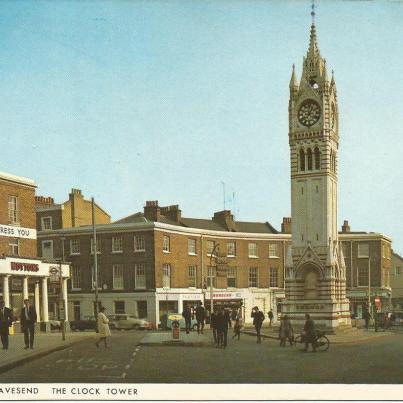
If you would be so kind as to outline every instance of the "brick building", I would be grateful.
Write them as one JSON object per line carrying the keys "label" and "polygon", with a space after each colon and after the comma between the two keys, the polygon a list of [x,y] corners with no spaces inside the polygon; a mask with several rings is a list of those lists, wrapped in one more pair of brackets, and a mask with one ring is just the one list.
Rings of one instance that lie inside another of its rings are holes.
{"label": "brick building", "polygon": [[1,293],[6,305],[13,308],[15,316],[19,319],[19,311],[23,304],[23,299],[29,298],[34,299],[39,321],[44,322],[44,329],[48,328],[48,285],[51,268],[59,270],[61,265],[63,276],[63,299],[67,305],[67,279],[69,275],[69,268],[68,264],[55,265],[54,263],[37,257],[35,198],[35,192],[36,186],[33,180],[5,173],[0,173],[0,274],[2,278],[0,286]]}
{"label": "brick building", "polygon": [[403,258],[397,253],[392,250],[391,261],[391,266],[390,283],[392,291],[392,308],[395,312],[399,312],[401,318],[403,318]]}
{"label": "brick building", "polygon": [[370,295],[371,305],[373,306],[375,297],[381,297],[382,310],[386,310],[390,309],[391,299],[391,286],[390,282],[391,264],[391,239],[383,234],[377,233],[355,232],[351,231],[348,221],[344,221],[341,232],[339,234],[339,239],[342,245],[344,258],[346,267],[346,294],[350,301],[350,310],[354,313],[356,317],[361,318],[364,307],[368,305],[368,295]]}
{"label": "brick building", "polygon": [[[143,212],[137,213],[110,224],[97,224],[97,247],[99,300],[112,313],[132,313],[158,323],[165,312],[181,312],[184,304],[202,301],[209,307],[210,303],[210,273],[213,278],[213,303],[231,307],[243,302],[247,321],[252,306],[257,305],[266,312],[271,308],[276,311],[283,297],[285,248],[290,236],[277,231],[268,223],[245,222],[235,221],[230,211],[217,212],[212,219],[183,218],[178,206],[159,207],[158,202],[147,202]],[[61,256],[63,241],[68,261],[72,262],[72,275],[69,290],[69,315],[76,318],[92,314],[94,301],[92,226],[77,227],[39,231],[38,246],[40,253],[47,242],[51,242],[54,259]],[[223,276],[216,272],[214,260],[210,253],[217,243],[227,257],[228,273]],[[285,228],[290,224],[286,220],[283,224]]]}

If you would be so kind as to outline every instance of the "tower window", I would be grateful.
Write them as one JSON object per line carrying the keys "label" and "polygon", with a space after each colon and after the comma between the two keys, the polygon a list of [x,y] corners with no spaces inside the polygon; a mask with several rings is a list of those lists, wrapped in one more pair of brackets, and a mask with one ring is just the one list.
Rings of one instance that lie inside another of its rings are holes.
{"label": "tower window", "polygon": [[316,185],[316,193],[318,193],[319,187],[320,186]]}
{"label": "tower window", "polygon": [[312,170],[312,164],[313,166],[312,161],[313,163],[312,158],[312,151],[309,147],[308,149],[307,152],[307,163],[308,167],[307,168],[308,170]]}
{"label": "tower window", "polygon": [[304,190],[302,186],[301,188],[301,192],[302,196],[304,194]]}
{"label": "tower window", "polygon": [[305,153],[303,149],[301,148],[299,153],[300,161],[300,171],[305,171]]}
{"label": "tower window", "polygon": [[318,170],[320,169],[320,152],[318,147],[315,147],[314,153],[315,159],[315,169]]}

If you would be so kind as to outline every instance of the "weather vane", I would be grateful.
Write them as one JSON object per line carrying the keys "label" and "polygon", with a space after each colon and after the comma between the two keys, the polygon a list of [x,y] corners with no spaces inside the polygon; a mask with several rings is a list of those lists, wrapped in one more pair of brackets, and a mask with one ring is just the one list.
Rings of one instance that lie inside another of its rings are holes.
{"label": "weather vane", "polygon": [[315,22],[315,0],[312,0],[312,4],[311,6],[312,10],[311,12],[312,20],[312,24],[316,23]]}

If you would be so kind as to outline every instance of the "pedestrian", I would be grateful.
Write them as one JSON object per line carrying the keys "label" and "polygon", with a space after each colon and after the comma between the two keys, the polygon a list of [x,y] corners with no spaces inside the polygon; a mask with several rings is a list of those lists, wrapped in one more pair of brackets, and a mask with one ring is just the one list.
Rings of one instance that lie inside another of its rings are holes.
{"label": "pedestrian", "polygon": [[24,335],[25,349],[29,348],[33,349],[34,342],[35,326],[37,319],[37,314],[34,306],[30,305],[29,299],[24,299],[24,306],[21,310],[21,315],[20,319],[21,325]]}
{"label": "pedestrian", "polygon": [[252,310],[251,316],[253,319],[253,324],[255,327],[256,332],[257,336],[257,343],[261,343],[261,329],[263,322],[265,318],[263,312],[262,313],[256,305]]}
{"label": "pedestrian", "polygon": [[3,346],[3,350],[7,350],[8,349],[9,341],[9,328],[14,320],[11,309],[5,306],[4,300],[0,300],[0,331],[1,341]]}
{"label": "pedestrian", "polygon": [[227,345],[227,340],[228,328],[231,321],[230,317],[229,312],[220,307],[217,316],[216,321],[217,325],[218,341],[218,347],[224,348],[225,349]]}
{"label": "pedestrian", "polygon": [[198,302],[198,304],[195,310],[195,312],[197,323],[197,328],[198,334],[203,334],[205,318],[205,310],[201,302]]}
{"label": "pedestrian", "polygon": [[110,329],[109,326],[109,320],[106,315],[105,313],[106,309],[105,307],[101,307],[97,317],[97,325],[98,329],[99,339],[96,343],[96,347],[99,348],[99,344],[103,339],[104,343],[104,347],[107,348],[110,346],[107,343],[107,337],[111,335]]}
{"label": "pedestrian", "polygon": [[185,320],[185,325],[186,333],[189,334],[191,328],[191,324],[192,314],[191,309],[189,305],[186,305],[182,313],[182,316]]}
{"label": "pedestrian", "polygon": [[269,323],[269,327],[271,327],[273,322],[274,316],[273,311],[272,313],[272,309],[270,309],[268,313]]}
{"label": "pedestrian", "polygon": [[217,325],[217,313],[213,311],[210,316],[210,329],[212,329],[214,342],[215,345],[218,346],[218,342]]}
{"label": "pedestrian", "polygon": [[287,315],[285,315],[281,318],[281,322],[279,332],[280,346],[285,348],[287,339],[288,339],[291,346],[293,343],[293,329],[290,321]]}
{"label": "pedestrian", "polygon": [[363,313],[363,317],[365,321],[365,327],[368,331],[369,327],[369,322],[371,318],[371,316],[368,310],[369,309],[365,309]]}
{"label": "pedestrian", "polygon": [[243,322],[242,315],[241,313],[240,315],[238,310],[235,320],[234,329],[234,334],[232,338],[234,339],[236,336],[240,341],[240,332],[243,326]]}
{"label": "pedestrian", "polygon": [[316,333],[314,321],[311,319],[309,314],[305,314],[305,317],[306,321],[304,327],[304,331],[305,347],[304,351],[307,352],[310,343],[312,346],[312,352],[316,352]]}

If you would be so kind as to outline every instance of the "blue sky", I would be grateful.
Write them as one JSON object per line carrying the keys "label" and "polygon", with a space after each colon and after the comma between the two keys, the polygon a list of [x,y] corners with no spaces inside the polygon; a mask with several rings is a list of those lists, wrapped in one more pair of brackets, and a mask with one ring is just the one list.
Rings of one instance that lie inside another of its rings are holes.
{"label": "blue sky", "polygon": [[[293,62],[300,76],[303,56],[308,48],[310,22],[310,1],[203,1],[199,0],[141,1],[4,1],[0,2],[0,101],[3,154],[0,170],[34,179],[38,185],[38,195],[53,196],[58,203],[64,201],[72,187],[80,188],[86,197],[92,197],[116,219],[142,209],[146,200],[159,200],[161,205],[180,204],[184,216],[209,217],[223,208],[223,181],[226,185],[226,208],[231,208],[239,220],[269,221],[278,229],[283,216],[290,216],[290,183],[288,133],[288,86]],[[403,1],[318,1],[316,22],[319,46],[329,68],[335,70],[340,112],[339,225],[347,218],[353,230],[382,232],[393,238],[395,251],[403,252],[402,197],[403,57],[401,42],[403,35]]]}

